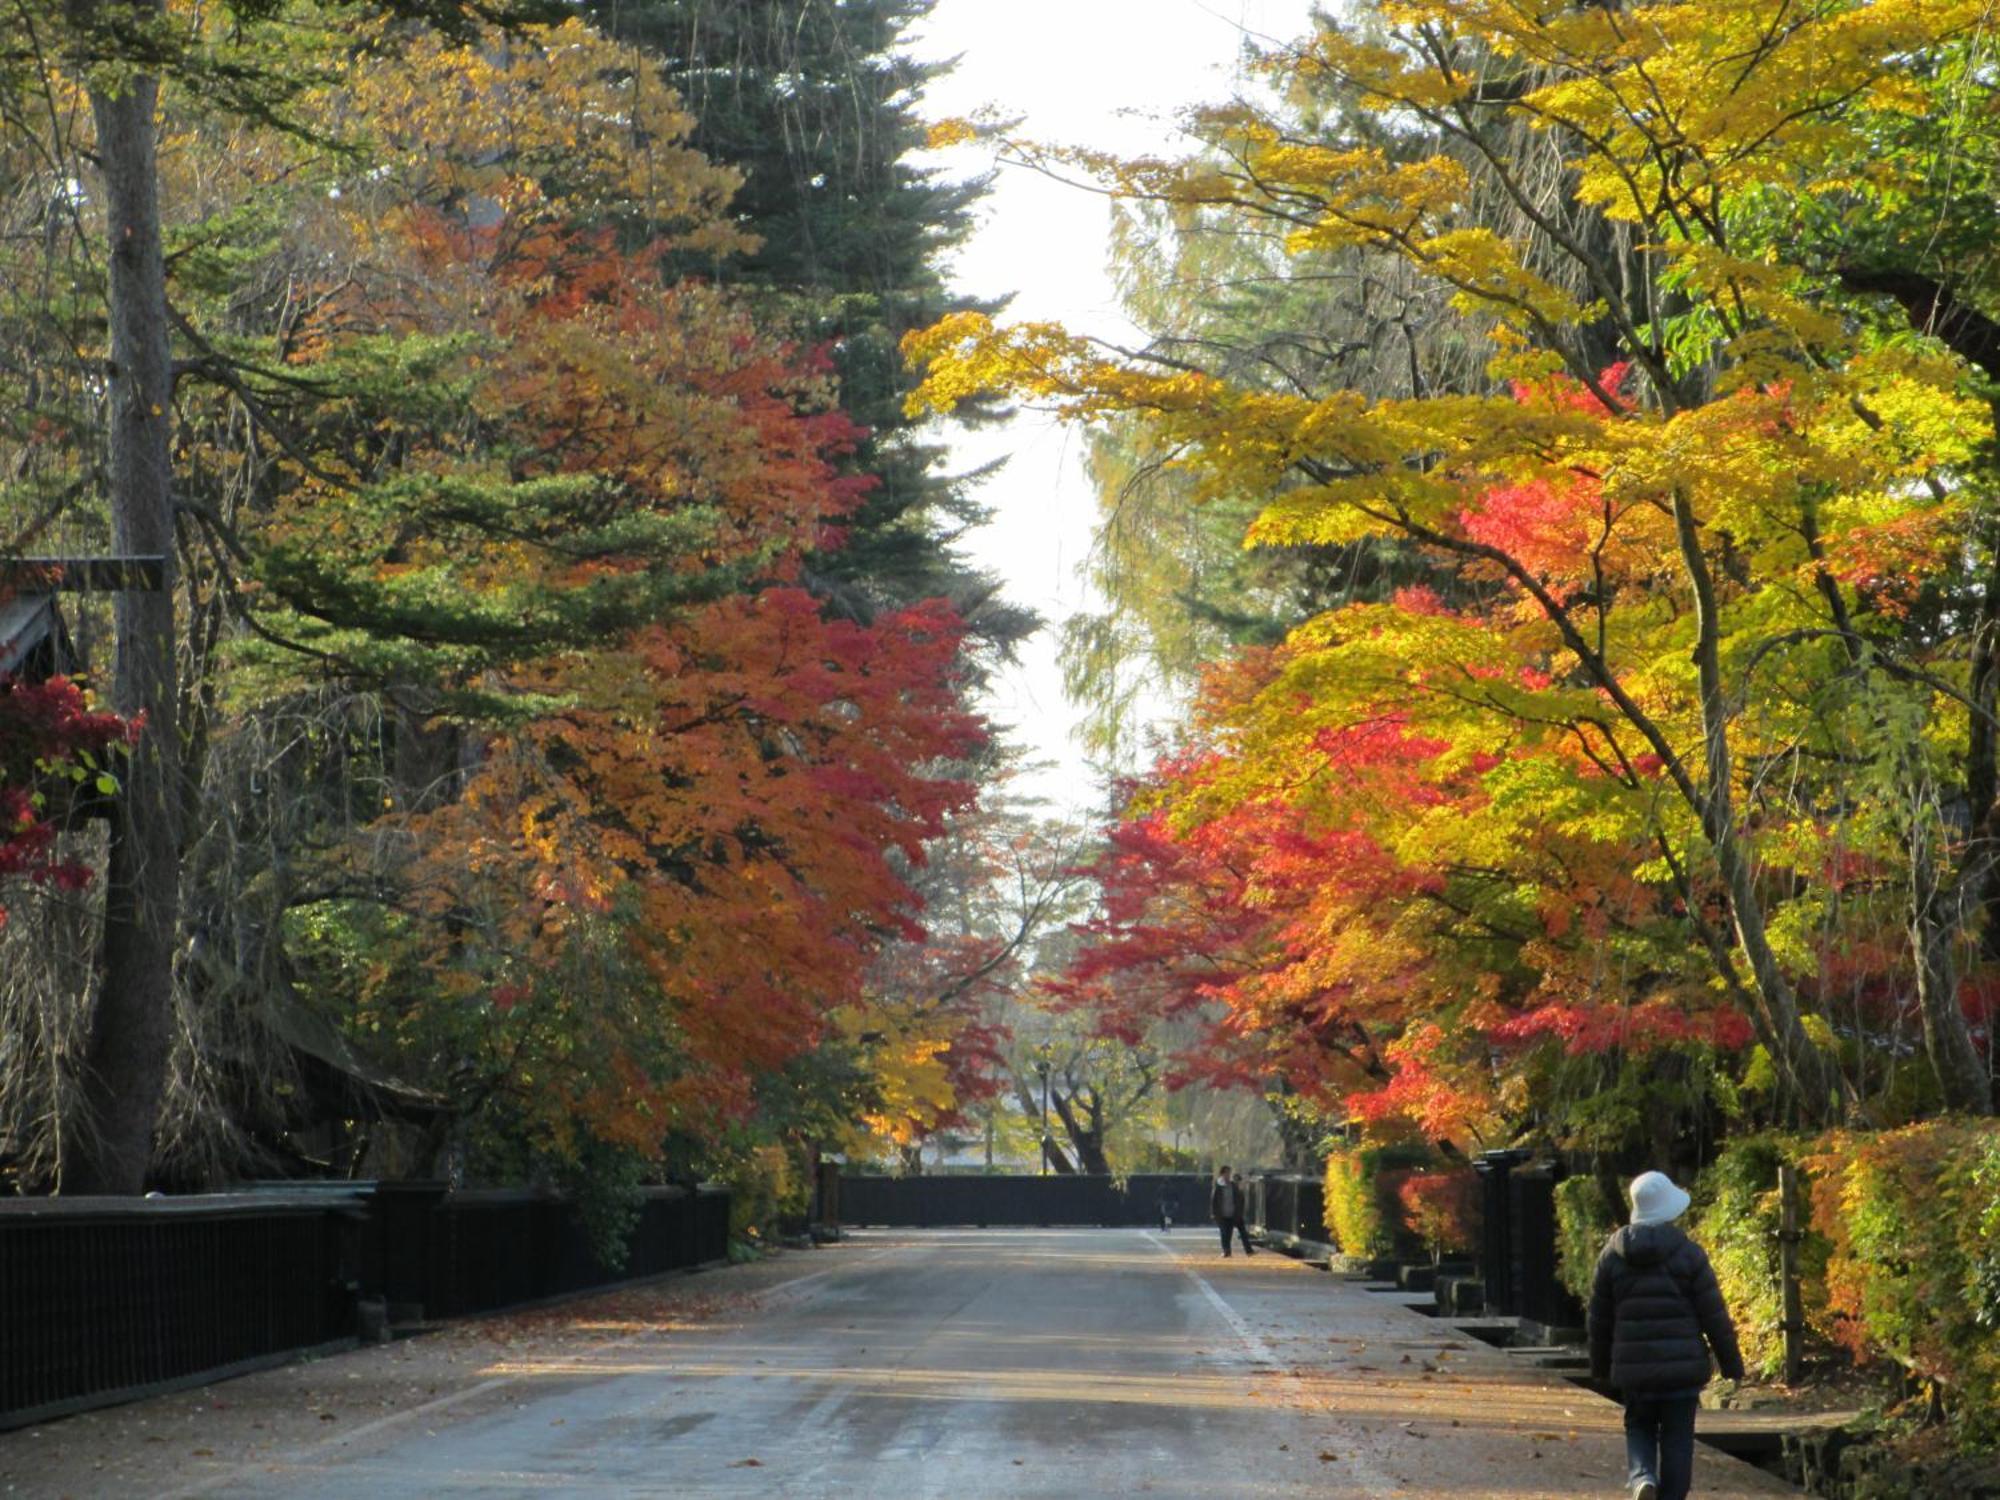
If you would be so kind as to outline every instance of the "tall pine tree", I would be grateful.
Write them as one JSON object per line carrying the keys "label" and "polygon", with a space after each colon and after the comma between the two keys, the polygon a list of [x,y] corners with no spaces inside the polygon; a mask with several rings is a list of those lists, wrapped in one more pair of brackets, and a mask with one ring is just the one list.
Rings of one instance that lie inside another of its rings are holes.
{"label": "tall pine tree", "polygon": [[897,350],[901,335],[950,311],[985,305],[947,289],[939,261],[968,233],[985,181],[951,182],[909,160],[926,136],[917,112],[924,86],[945,68],[909,57],[904,40],[936,0],[595,0],[590,9],[600,25],[655,52],[697,123],[690,145],[746,175],[736,202],[739,225],[762,240],[759,251],[704,268],[709,275],[767,290],[801,340],[828,348],[838,373],[840,405],[871,433],[850,462],[878,481],[848,526],[846,545],[813,558],[808,578],[834,609],[864,621],[879,610],[929,597],[947,597],[958,607],[976,641],[1002,654],[1035,627],[1033,615],[1000,599],[997,580],[966,562],[955,541],[985,517],[972,477],[947,473],[941,446],[923,440],[902,410],[910,381]]}

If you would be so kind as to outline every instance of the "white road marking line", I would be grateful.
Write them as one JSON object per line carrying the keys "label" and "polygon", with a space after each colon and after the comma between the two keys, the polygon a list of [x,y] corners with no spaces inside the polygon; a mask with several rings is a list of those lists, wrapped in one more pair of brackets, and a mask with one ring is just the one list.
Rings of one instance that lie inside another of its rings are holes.
{"label": "white road marking line", "polygon": [[[1248,1350],[1255,1362],[1302,1384],[1299,1370],[1284,1368],[1269,1346],[1226,1301],[1190,1261],[1182,1257],[1154,1230],[1142,1231],[1142,1236],[1173,1261],[1183,1274],[1190,1278]],[[1353,1447],[1349,1438],[1346,1450],[1338,1453],[1337,1467],[1330,1476],[1339,1481],[1353,1481],[1364,1493],[1374,1496],[1388,1493],[1396,1487],[1396,1481]]]}
{"label": "white road marking line", "polygon": [[1174,1258],[1180,1269],[1188,1276],[1248,1349],[1256,1362],[1275,1370],[1279,1369],[1279,1361],[1266,1343],[1219,1294],[1204,1276],[1189,1263],[1169,1250],[1152,1231],[1146,1231],[1146,1237]]}

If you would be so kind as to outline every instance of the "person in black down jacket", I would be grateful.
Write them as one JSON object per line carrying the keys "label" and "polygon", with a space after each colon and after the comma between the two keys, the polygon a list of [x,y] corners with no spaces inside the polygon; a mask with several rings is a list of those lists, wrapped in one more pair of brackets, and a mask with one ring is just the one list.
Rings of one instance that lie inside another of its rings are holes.
{"label": "person in black down jacket", "polygon": [[1691,1487],[1695,1422],[1699,1393],[1712,1376],[1710,1350],[1726,1379],[1741,1380],[1744,1371],[1735,1331],[1708,1256],[1674,1223],[1690,1205],[1689,1196],[1661,1172],[1646,1172],[1631,1182],[1632,1222],[1612,1234],[1597,1264],[1587,1317],[1593,1376],[1616,1386],[1623,1401],[1632,1500],[1685,1500]]}
{"label": "person in black down jacket", "polygon": [[1241,1243],[1246,1258],[1253,1254],[1245,1225],[1246,1198],[1244,1185],[1240,1179],[1233,1178],[1230,1166],[1221,1166],[1211,1190],[1211,1216],[1220,1228],[1222,1256],[1227,1259],[1231,1254],[1231,1240],[1232,1230]]}

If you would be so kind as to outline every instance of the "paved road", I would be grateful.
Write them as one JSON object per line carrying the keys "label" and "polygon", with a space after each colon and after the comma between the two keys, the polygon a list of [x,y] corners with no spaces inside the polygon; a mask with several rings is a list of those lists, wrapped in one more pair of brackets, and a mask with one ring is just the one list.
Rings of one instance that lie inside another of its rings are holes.
{"label": "paved road", "polygon": [[[828,1255],[733,1326],[636,1338],[568,1358],[497,1364],[447,1411],[415,1407],[284,1462],[203,1482],[199,1494],[296,1500],[377,1500],[426,1495],[986,1497],[1466,1497],[1562,1497],[1623,1492],[1615,1408],[1561,1381],[1510,1365],[1502,1355],[1375,1295],[1276,1256],[1221,1261],[1208,1234],[1190,1230],[1168,1237],[1141,1231],[1003,1231],[864,1236]],[[1741,1465],[1707,1459],[1699,1494],[1735,1498],[1797,1493]]]}

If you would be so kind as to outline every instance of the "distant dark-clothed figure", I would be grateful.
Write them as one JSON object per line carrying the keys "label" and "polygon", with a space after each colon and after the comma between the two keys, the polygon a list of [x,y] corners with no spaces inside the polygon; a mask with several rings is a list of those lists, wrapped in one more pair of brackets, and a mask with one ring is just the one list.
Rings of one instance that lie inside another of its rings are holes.
{"label": "distant dark-clothed figure", "polygon": [[1241,1243],[1246,1258],[1253,1254],[1245,1226],[1245,1200],[1242,1184],[1233,1178],[1229,1166],[1220,1167],[1211,1192],[1210,1212],[1220,1231],[1222,1255],[1227,1259],[1232,1253],[1232,1230]]}
{"label": "distant dark-clothed figure", "polygon": [[1700,1392],[1712,1375],[1711,1352],[1724,1377],[1739,1381],[1745,1374],[1735,1331],[1707,1255],[1674,1223],[1689,1206],[1689,1196],[1662,1173],[1648,1171],[1631,1182],[1632,1222],[1612,1234],[1597,1264],[1587,1317],[1593,1375],[1615,1386],[1624,1404],[1631,1500],[1685,1500],[1691,1487],[1695,1425]]}

